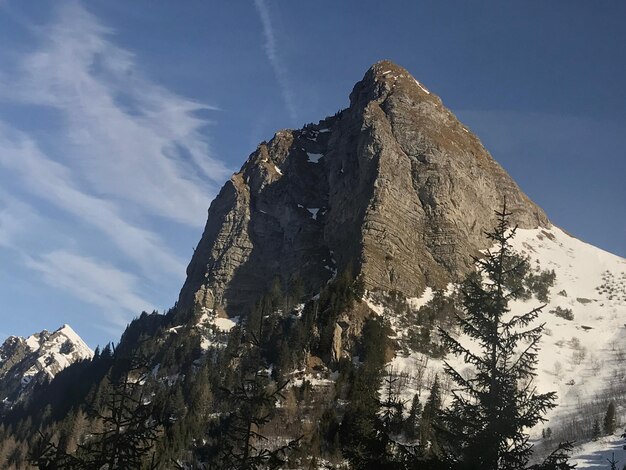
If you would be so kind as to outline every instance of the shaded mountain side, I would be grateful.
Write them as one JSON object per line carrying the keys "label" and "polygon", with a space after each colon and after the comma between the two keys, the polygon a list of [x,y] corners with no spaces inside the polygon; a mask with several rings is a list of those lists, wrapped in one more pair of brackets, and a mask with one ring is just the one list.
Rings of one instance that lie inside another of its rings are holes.
{"label": "shaded mountain side", "polygon": [[270,142],[262,142],[236,174],[227,182],[211,205],[205,230],[189,265],[178,304],[181,309],[219,306],[230,316],[237,316],[278,278],[285,288],[300,282],[306,294],[314,294],[334,275],[350,266],[370,290],[397,290],[409,296],[419,296],[427,286],[441,287],[464,276],[471,267],[471,255],[486,247],[482,232],[493,224],[493,208],[499,206],[505,196],[521,228],[550,227],[547,216],[522,192],[506,172],[496,163],[479,141],[437,98],[404,69],[384,60],[371,67],[350,94],[350,106],[334,116],[301,129],[279,131]]}

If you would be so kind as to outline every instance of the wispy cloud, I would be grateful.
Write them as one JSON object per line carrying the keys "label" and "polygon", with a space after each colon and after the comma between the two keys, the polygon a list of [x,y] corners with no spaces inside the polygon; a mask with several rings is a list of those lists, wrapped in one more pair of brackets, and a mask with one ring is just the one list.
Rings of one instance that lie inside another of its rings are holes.
{"label": "wispy cloud", "polygon": [[153,275],[163,271],[178,274],[184,271],[184,263],[171,253],[156,234],[127,222],[120,214],[116,205],[109,201],[91,195],[79,188],[68,168],[44,155],[33,141],[20,131],[8,129],[0,124],[0,165],[12,171],[23,183],[23,188],[76,217],[79,221],[89,223],[103,232],[130,258],[136,261],[146,275]]}
{"label": "wispy cloud", "polygon": [[[156,83],[144,74],[138,57],[114,43],[115,34],[77,1],[71,0],[55,4],[56,16],[47,26],[28,26],[34,42],[29,53],[6,56],[0,76],[0,111],[22,109],[27,121],[0,119],[0,250],[12,250],[34,276],[32,283],[40,282],[97,307],[90,312],[94,325],[121,327],[142,310],[165,301],[163,291],[173,292],[182,280],[186,261],[177,254],[176,233],[196,233],[206,220],[206,210],[219,185],[231,172],[212,153],[205,116],[216,108],[188,99]],[[171,240],[159,235],[155,228],[169,223]]]}
{"label": "wispy cloud", "polygon": [[77,2],[67,2],[59,8],[58,18],[52,25],[36,30],[40,40],[40,48],[23,58],[15,68],[1,77],[4,99],[52,108],[60,114],[67,138],[53,144],[63,149],[63,156],[97,192],[124,200],[152,213],[194,226],[202,225],[207,206],[216,189],[216,183],[220,183],[231,173],[223,164],[211,156],[211,149],[204,131],[208,123],[196,115],[198,111],[215,109],[175,94],[145,78],[141,72],[132,53],[115,45],[110,39],[112,33]]}
{"label": "wispy cloud", "polygon": [[[125,326],[127,320],[143,310],[153,310],[152,303],[139,295],[139,277],[116,268],[103,261],[87,257],[65,249],[56,250],[43,254],[30,253],[23,245],[24,238],[30,236],[34,229],[41,234],[50,221],[40,214],[29,204],[22,202],[5,191],[0,190],[0,246],[14,251],[27,267],[39,273],[45,283],[54,288],[62,290],[74,297],[107,310],[107,315],[97,322],[106,330],[119,334],[119,330],[111,330],[111,324],[121,327]],[[51,236],[49,230],[46,235]]]}
{"label": "wispy cloud", "polygon": [[269,10],[265,0],[254,0],[255,6],[260,19],[261,20],[265,42],[264,46],[265,52],[274,72],[278,85],[279,86],[287,109],[292,120],[296,121],[298,116],[297,109],[295,102],[295,96],[291,88],[288,77],[288,71],[281,58],[279,53],[275,34]]}
{"label": "wispy cloud", "polygon": [[30,230],[35,224],[37,217],[31,206],[23,202],[0,189],[0,246],[11,248],[17,240]]}
{"label": "wispy cloud", "polygon": [[107,311],[107,320],[116,325],[122,327],[127,323],[128,314],[136,315],[143,310],[149,310],[153,309],[150,302],[142,298],[135,293],[138,280],[135,276],[93,259],[70,252],[60,250],[46,254],[38,258],[26,257],[26,265],[39,272],[43,277],[45,282],[54,287],[65,291],[82,300],[100,307]]}

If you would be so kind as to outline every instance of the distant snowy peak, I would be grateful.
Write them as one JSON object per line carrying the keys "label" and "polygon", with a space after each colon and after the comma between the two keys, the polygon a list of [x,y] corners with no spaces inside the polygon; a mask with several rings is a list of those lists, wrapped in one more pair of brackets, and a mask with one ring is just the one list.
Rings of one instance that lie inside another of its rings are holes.
{"label": "distant snowy peak", "polygon": [[94,353],[73,329],[67,324],[52,332],[45,330],[25,338],[14,336],[8,337],[0,347],[0,399],[6,407],[25,398],[36,383],[40,383],[47,379],[51,379],[58,373],[73,363],[81,360],[90,359]]}
{"label": "distant snowy peak", "polygon": [[76,332],[68,325],[65,324],[63,326],[51,333],[45,330],[39,333],[35,333],[24,340],[26,345],[34,352],[43,349],[49,351],[53,351],[58,349],[65,344],[65,349],[69,348],[80,356],[84,358],[93,356],[93,352]]}

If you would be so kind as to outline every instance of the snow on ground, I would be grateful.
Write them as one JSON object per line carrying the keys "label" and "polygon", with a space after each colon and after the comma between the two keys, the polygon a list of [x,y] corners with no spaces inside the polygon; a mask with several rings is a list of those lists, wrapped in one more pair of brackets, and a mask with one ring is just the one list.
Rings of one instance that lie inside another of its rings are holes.
{"label": "snow on ground", "polygon": [[40,346],[39,339],[38,341],[38,336],[32,335],[25,340],[25,342],[33,352],[38,350]]}
{"label": "snow on ground", "polygon": [[318,211],[319,213],[319,208],[306,208],[309,213],[311,214],[313,219],[315,220],[317,219]]}
{"label": "snow on ground", "polygon": [[202,314],[196,323],[195,327],[201,330],[201,347],[204,351],[211,347],[223,345],[225,344],[223,336],[223,333],[228,333],[233,327],[237,325],[239,321],[239,317],[225,318],[217,316],[214,310],[206,308],[203,308]]}
{"label": "snow on ground", "polygon": [[308,157],[308,161],[314,163],[318,163],[319,161],[324,155],[319,153],[311,153],[307,152]]}
{"label": "snow on ground", "polygon": [[617,435],[600,438],[596,441],[590,441],[580,445],[575,448],[572,455],[571,464],[577,464],[576,470],[606,469],[610,468],[608,461],[613,458],[618,462],[617,468],[620,469],[626,465],[626,452],[623,448],[625,440]]}
{"label": "snow on ground", "polygon": [[314,387],[318,388],[323,387],[331,388],[335,386],[335,382],[339,373],[334,373],[327,377],[322,373],[312,373],[306,374],[301,371],[296,371],[293,376],[289,381],[287,387],[301,387],[305,381],[310,383]]}
{"label": "snow on ground", "polygon": [[408,298],[407,301],[410,306],[414,309],[417,310],[428,303],[432,299],[434,292],[431,287],[427,287],[423,293],[422,296],[418,297]]}
{"label": "snow on ground", "polygon": [[228,332],[238,323],[238,317],[234,319],[217,317],[214,322],[214,323],[217,328],[221,331]]}
{"label": "snow on ground", "polygon": [[368,306],[375,314],[379,316],[383,316],[385,309],[383,305],[375,301],[372,296],[368,293],[366,293],[363,300],[365,301]]}
{"label": "snow on ground", "polygon": [[427,94],[430,94],[430,91],[425,88],[420,82],[415,79],[414,79],[416,84]]}
{"label": "snow on ground", "polygon": [[[432,358],[422,353],[413,351],[406,355],[399,351],[394,359],[387,365],[387,370],[401,378],[396,385],[402,401],[410,403],[414,395],[418,394],[423,402],[428,393],[437,374],[441,375],[443,367],[443,361]],[[374,294],[367,292],[363,300],[376,315],[387,318],[395,334],[394,338],[402,338],[406,336],[400,319],[394,316],[392,312],[376,299]],[[433,297],[434,291],[429,286],[420,297],[406,299],[408,304],[412,309],[416,310],[428,303]],[[385,384],[382,384],[380,392],[384,393]],[[449,285],[447,289],[451,290],[453,286]]]}
{"label": "snow on ground", "polygon": [[[579,403],[586,404],[596,399],[609,399],[609,395],[626,393],[626,260],[574,238],[555,226],[548,230],[519,230],[513,244],[515,248],[530,256],[532,265],[539,265],[542,270],[553,269],[556,273],[555,285],[551,290],[550,299],[539,319],[547,324],[539,355],[538,386],[540,390],[555,390],[558,394],[559,407],[551,412],[551,424],[565,424],[569,418],[581,411]],[[512,313],[522,313],[537,305],[536,298],[526,302],[517,301],[511,304]],[[555,314],[557,307],[572,310],[573,320],[567,320]],[[618,415],[626,418],[626,410],[618,408]]]}
{"label": "snow on ground", "polygon": [[[558,406],[548,414],[549,422],[536,427],[531,434],[537,438],[548,425],[554,430],[567,430],[575,422],[584,429],[590,429],[595,418],[601,422],[609,400],[616,400],[618,423],[623,430],[626,420],[626,260],[574,238],[555,226],[550,229],[518,230],[513,246],[530,257],[532,266],[545,270],[554,270],[556,274],[555,283],[550,292],[550,299],[537,321],[547,324],[542,340],[536,381],[538,392],[556,391],[558,395]],[[441,374],[443,362],[413,352],[407,358],[400,354],[389,364],[394,370],[407,376],[407,397],[416,392],[426,393],[436,373]],[[511,315],[524,313],[542,304],[535,297],[527,301],[510,302]],[[410,300],[411,307],[418,308],[432,298],[432,291],[426,290],[422,297]],[[445,358],[460,372],[467,368],[462,359],[449,356]],[[557,307],[571,310],[574,319],[568,320],[555,314]],[[384,309],[370,298],[365,298],[369,305],[380,316]],[[392,326],[400,333],[398,323],[391,318]],[[439,375],[445,381],[447,377]]]}
{"label": "snow on ground", "polygon": [[55,332],[66,337],[68,339],[86,356],[92,357],[93,352],[82,339],[68,324],[65,324]]}

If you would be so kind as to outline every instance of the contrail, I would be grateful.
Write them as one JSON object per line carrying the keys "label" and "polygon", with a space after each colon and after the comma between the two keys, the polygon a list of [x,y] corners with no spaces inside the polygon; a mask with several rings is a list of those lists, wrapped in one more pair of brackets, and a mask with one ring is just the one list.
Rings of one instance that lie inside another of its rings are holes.
{"label": "contrail", "polygon": [[268,59],[272,67],[282,94],[287,109],[292,120],[297,121],[297,113],[295,104],[294,95],[289,85],[287,77],[287,70],[280,58],[277,50],[277,46],[270,15],[265,0],[254,0],[255,5],[262,24],[265,41],[264,48]]}

